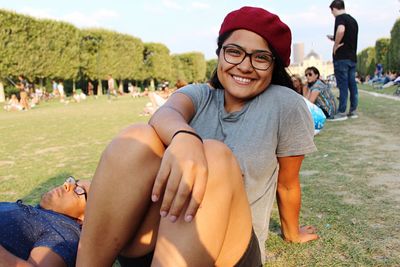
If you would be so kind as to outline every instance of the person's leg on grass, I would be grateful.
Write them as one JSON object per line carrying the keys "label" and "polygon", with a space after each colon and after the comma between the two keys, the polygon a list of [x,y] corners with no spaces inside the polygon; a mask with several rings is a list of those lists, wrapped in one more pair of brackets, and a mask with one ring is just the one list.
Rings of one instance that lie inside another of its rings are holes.
{"label": "person's leg on grass", "polygon": [[[143,257],[154,249],[154,240],[157,235],[157,239],[152,266],[199,266],[203,267],[212,266],[232,266],[239,260],[246,250],[251,236],[251,214],[239,166],[231,151],[222,143],[216,141],[206,140],[205,149],[209,172],[208,182],[205,195],[200,208],[192,223],[185,222],[182,215],[175,223],[170,222],[168,218],[162,218],[160,224],[159,206],[152,206],[144,222],[131,243],[120,253],[126,257]],[[132,258],[131,265],[138,262]],[[153,227],[158,229],[154,231]]]}
{"label": "person's leg on grass", "polygon": [[114,139],[104,151],[94,176],[88,200],[82,233],[78,251],[77,266],[111,266],[120,251],[131,238],[139,227],[151,203],[151,191],[161,160],[164,150],[164,146],[152,128],[147,125],[138,125],[127,128]]}
{"label": "person's leg on grass", "polygon": [[200,208],[192,223],[185,222],[182,215],[174,224],[165,218],[161,219],[154,258],[152,266],[189,266],[193,267],[220,266],[233,266],[245,252],[250,240],[252,227],[250,210],[239,166],[231,151],[222,143],[210,140],[204,143],[209,172],[206,192]]}
{"label": "person's leg on grass", "polygon": [[[134,254],[129,254],[129,250],[123,249],[122,255],[140,257],[154,250],[155,238],[158,240],[154,258],[153,266],[177,266],[186,264],[190,266],[214,266],[214,260],[219,267],[234,264],[245,251],[249,242],[251,230],[251,216],[240,170],[237,163],[230,150],[224,144],[214,141],[207,141],[205,145],[206,156],[209,163],[209,179],[205,196],[200,210],[192,223],[187,223],[180,219],[175,224],[163,219],[160,228],[160,232],[157,237],[158,226],[160,218],[158,203],[152,204],[150,200],[151,191],[164,149],[155,132],[150,126],[133,126],[122,132],[107,148],[102,157],[93,180],[78,256],[77,266],[108,266],[112,264],[117,255],[135,234],[133,241],[142,245],[126,246],[135,249]],[[194,244],[190,248],[186,244]]]}
{"label": "person's leg on grass", "polygon": [[337,86],[339,89],[339,102],[338,113],[345,113],[346,111],[347,106],[348,90],[348,69],[345,60],[338,60],[334,62],[334,71],[336,79]]}
{"label": "person's leg on grass", "polygon": [[357,109],[358,105],[358,90],[356,80],[356,76],[355,78],[356,72],[356,63],[350,61],[349,65],[348,80],[348,84],[350,95],[350,108],[349,112],[350,114],[354,113]]}

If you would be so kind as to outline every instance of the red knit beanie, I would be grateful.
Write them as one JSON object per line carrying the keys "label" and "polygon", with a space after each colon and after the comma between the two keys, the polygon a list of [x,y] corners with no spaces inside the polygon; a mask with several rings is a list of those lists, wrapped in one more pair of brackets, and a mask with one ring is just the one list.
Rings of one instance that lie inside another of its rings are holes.
{"label": "red knit beanie", "polygon": [[230,12],[225,18],[220,28],[219,35],[226,33],[226,32],[238,29],[245,29],[256,33],[262,37],[275,49],[285,66],[286,67],[290,65],[291,43],[291,32],[288,26],[280,20],[278,16],[261,8],[245,6],[237,10]]}

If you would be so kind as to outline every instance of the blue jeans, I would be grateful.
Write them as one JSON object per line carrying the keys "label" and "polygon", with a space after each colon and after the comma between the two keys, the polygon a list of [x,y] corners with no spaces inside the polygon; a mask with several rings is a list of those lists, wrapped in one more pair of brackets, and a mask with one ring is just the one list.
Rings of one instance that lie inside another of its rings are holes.
{"label": "blue jeans", "polygon": [[335,60],[334,63],[334,72],[336,79],[337,86],[339,89],[339,105],[338,112],[342,113],[346,113],[347,104],[348,92],[350,92],[350,108],[349,112],[352,112],[356,110],[358,105],[358,90],[355,77],[356,67],[356,63],[350,60]]}

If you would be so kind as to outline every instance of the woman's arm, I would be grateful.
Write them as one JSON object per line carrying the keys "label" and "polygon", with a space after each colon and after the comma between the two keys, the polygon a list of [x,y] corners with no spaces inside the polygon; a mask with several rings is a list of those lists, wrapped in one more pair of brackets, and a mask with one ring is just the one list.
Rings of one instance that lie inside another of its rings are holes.
{"label": "woman's arm", "polygon": [[66,267],[66,264],[62,258],[57,254],[47,247],[37,247],[32,250],[28,262],[12,254],[8,251],[2,246],[0,244],[0,267]]}
{"label": "woman's arm", "polygon": [[279,170],[277,192],[277,200],[280,217],[283,238],[288,241],[299,243],[307,242],[318,238],[313,227],[306,226],[301,228],[299,226],[299,216],[301,205],[301,191],[299,177],[299,173],[302,162],[304,158],[304,154],[299,156],[283,157],[278,158],[279,164]]}
{"label": "woman's arm", "polygon": [[305,98],[308,98],[309,90],[309,89],[305,84],[302,89],[302,93]]}
{"label": "woman's arm", "polygon": [[306,97],[310,102],[315,103],[315,102],[317,98],[320,93],[320,91],[318,90],[309,90],[307,97]]}
{"label": "woman's arm", "polygon": [[152,201],[157,201],[162,197],[162,202],[160,213],[163,217],[169,215],[170,220],[174,222],[180,215],[186,202],[190,199],[188,207],[185,213],[185,217],[186,221],[191,221],[195,215],[203,199],[207,182],[208,170],[207,164],[204,152],[204,148],[201,140],[195,136],[184,132],[178,134],[174,136],[174,134],[181,130],[196,133],[188,123],[195,113],[193,103],[189,97],[181,93],[174,93],[168,100],[151,118],[149,124],[154,128],[161,140],[167,147],[158,173],[153,187],[152,196]]}

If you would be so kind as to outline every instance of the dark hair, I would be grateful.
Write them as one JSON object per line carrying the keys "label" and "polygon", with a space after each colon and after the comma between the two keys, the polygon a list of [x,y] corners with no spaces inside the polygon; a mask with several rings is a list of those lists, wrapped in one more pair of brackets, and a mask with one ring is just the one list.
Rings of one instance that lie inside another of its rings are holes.
{"label": "dark hair", "polygon": [[318,79],[320,79],[320,73],[318,69],[316,67],[312,66],[307,68],[306,68],[305,72],[310,71],[311,71],[315,74],[316,74]]}
{"label": "dark hair", "polygon": [[332,2],[329,7],[330,7],[331,11],[334,8],[340,10],[341,10],[345,9],[345,5],[343,0],[336,0],[332,1]]}
{"label": "dark hair", "polygon": [[[272,53],[275,58],[273,71],[271,83],[274,84],[284,86],[290,88],[294,90],[293,84],[290,76],[287,72],[285,68],[284,64],[282,60],[274,48],[269,44],[269,47]],[[225,33],[219,36],[217,40],[217,46],[216,53],[218,57],[222,48],[222,44],[227,40],[234,30]],[[213,72],[209,82],[214,88],[224,89],[218,78],[217,72],[218,64],[217,65]]]}

